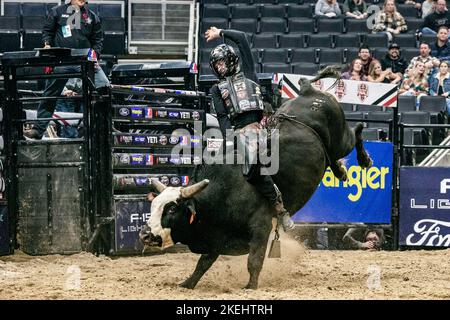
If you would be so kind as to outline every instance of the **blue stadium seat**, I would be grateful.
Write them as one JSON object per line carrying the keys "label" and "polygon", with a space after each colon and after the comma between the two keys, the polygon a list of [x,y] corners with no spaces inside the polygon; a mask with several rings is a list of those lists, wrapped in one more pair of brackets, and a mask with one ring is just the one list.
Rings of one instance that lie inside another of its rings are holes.
{"label": "blue stadium seat", "polygon": [[262,66],[262,72],[265,73],[290,73],[292,72],[291,65],[289,64],[283,63],[285,64],[275,63],[264,63]]}
{"label": "blue stadium seat", "polygon": [[413,6],[409,4],[396,4],[397,10],[405,19],[408,17],[415,18],[419,18],[419,10]]}
{"label": "blue stadium seat", "polygon": [[19,16],[0,16],[0,52],[13,51],[20,51],[20,23]]}
{"label": "blue stadium seat", "polygon": [[229,14],[229,7],[225,5],[220,5],[214,4],[212,5],[205,5],[203,9],[203,18],[228,18]]}
{"label": "blue stadium seat", "polygon": [[393,42],[397,43],[400,47],[401,48],[415,48],[417,44],[417,42],[416,35],[412,33],[404,33],[406,34],[402,34],[394,35],[394,39]]}
{"label": "blue stadium seat", "polygon": [[318,71],[318,65],[313,63],[305,63],[299,62],[301,63],[295,63],[291,64],[292,66],[292,71],[294,74],[309,75],[311,76],[316,74]]}
{"label": "blue stadium seat", "polygon": [[277,48],[278,46],[278,36],[275,34],[268,34],[264,33],[262,34],[258,34],[254,35],[252,45],[253,48]]}
{"label": "blue stadium seat", "polygon": [[306,45],[304,41],[304,34],[290,33],[288,34],[280,35],[279,38],[279,46],[282,48],[301,48],[306,47]]}
{"label": "blue stadium seat", "polygon": [[318,54],[316,49],[314,48],[303,48],[301,49],[292,49],[291,52],[291,63],[301,63],[299,62],[306,63],[318,63]]}
{"label": "blue stadium seat", "polygon": [[343,62],[343,54],[341,49],[336,49],[320,48],[318,52],[319,56],[319,62],[321,65],[324,64],[330,65],[333,64],[342,64]]}
{"label": "blue stadium seat", "polygon": [[5,2],[4,5],[4,15],[7,16],[20,16],[21,14],[21,8],[20,3],[12,2]]}
{"label": "blue stadium seat", "polygon": [[229,6],[230,10],[230,16],[232,20],[237,19],[249,19],[247,18],[255,19],[259,18],[259,7],[257,6],[237,5],[231,5],[233,6]]}
{"label": "blue stadium seat", "polygon": [[[212,26],[215,26],[220,29],[228,29],[228,19],[226,18],[204,18],[201,23],[202,25],[201,30],[201,34],[203,34],[206,30]],[[242,30],[245,31],[247,30]]]}
{"label": "blue stadium seat", "polygon": [[286,20],[282,18],[261,18],[260,23],[259,33],[267,33],[269,32],[282,34],[287,32]]}
{"label": "blue stadium seat", "polygon": [[349,18],[351,19],[346,19],[346,22],[345,27],[347,32],[360,33],[368,33],[367,22],[366,20],[354,19]]}
{"label": "blue stadium seat", "polygon": [[313,8],[310,4],[306,4],[304,5],[289,5],[287,8],[287,15],[289,19],[294,18],[313,18],[313,12],[314,12]]}
{"label": "blue stadium seat", "polygon": [[102,53],[108,54],[119,55],[125,53],[125,20],[120,17],[103,17],[101,18],[104,34],[103,48]]}
{"label": "blue stadium seat", "polygon": [[267,48],[269,49],[261,49],[261,54],[263,64],[264,63],[281,63],[279,64],[287,63],[287,51],[284,49],[273,49]]}
{"label": "blue stadium seat", "polygon": [[230,28],[233,29],[252,33],[256,33],[258,28],[256,19],[252,19],[248,18],[250,19],[235,19],[231,20],[230,24]]}
{"label": "blue stadium seat", "polygon": [[360,38],[359,34],[355,33],[350,33],[346,34],[340,34],[336,35],[335,40],[335,45],[336,47],[347,48],[359,48],[360,44]]}
{"label": "blue stadium seat", "polygon": [[386,34],[384,33],[377,33],[375,34],[365,34],[362,42],[372,48],[373,47],[382,47],[387,48],[388,46],[388,38]]}
{"label": "blue stadium seat", "polygon": [[314,19],[304,18],[290,18],[288,22],[288,32],[291,33],[314,33],[315,31],[315,21]]}
{"label": "blue stadium seat", "polygon": [[415,111],[416,109],[416,98],[415,96],[411,96],[399,95],[398,98],[397,105],[397,109],[399,113],[407,111]]}
{"label": "blue stadium seat", "polygon": [[22,15],[25,16],[46,16],[47,10],[47,8],[46,4],[42,3],[22,3]]}
{"label": "blue stadium seat", "polygon": [[329,34],[325,33],[321,33],[317,34],[313,34],[307,35],[307,39],[308,47],[319,48],[331,48],[332,46],[332,41],[333,37]]}
{"label": "blue stadium seat", "polygon": [[[376,111],[370,111],[366,113],[366,119],[369,120],[386,121],[390,121],[394,118],[392,112]],[[370,128],[384,128],[389,129],[389,123],[377,122],[369,122],[371,123],[367,123],[367,127]]]}
{"label": "blue stadium seat", "polygon": [[286,18],[286,6],[284,5],[261,5],[260,8],[260,16],[263,18]]}
{"label": "blue stadium seat", "polygon": [[336,18],[338,19],[317,19],[317,32],[324,33],[330,33],[334,34],[339,33],[343,33],[344,31],[344,19],[340,18]]}
{"label": "blue stadium seat", "polygon": [[23,44],[24,50],[32,50],[35,48],[40,48],[43,46],[42,39],[42,29],[45,22],[45,17],[41,16],[35,17],[37,16],[23,16],[23,28],[24,32],[23,37]]}
{"label": "blue stadium seat", "polygon": [[409,17],[405,18],[408,28],[408,33],[414,33],[420,28],[423,23],[424,20],[421,18],[414,18]]}
{"label": "blue stadium seat", "polygon": [[98,13],[101,18],[112,17],[122,17],[121,6],[121,4],[107,4],[99,3],[98,6]]}

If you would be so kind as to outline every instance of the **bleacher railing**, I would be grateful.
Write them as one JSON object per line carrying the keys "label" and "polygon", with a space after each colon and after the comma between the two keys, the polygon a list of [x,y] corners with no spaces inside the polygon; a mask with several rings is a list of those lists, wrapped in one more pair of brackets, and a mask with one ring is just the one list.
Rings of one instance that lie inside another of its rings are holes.
{"label": "bleacher railing", "polygon": [[[193,0],[128,0],[128,46],[129,52],[131,46],[142,45],[186,45],[188,48],[190,56],[193,49],[193,38],[195,26],[195,6],[196,2]],[[132,6],[138,4],[145,4],[154,5],[155,11],[159,11],[161,20],[159,23],[152,25],[156,28],[162,28],[153,34],[154,35],[159,32],[161,36],[151,39],[142,39],[136,33],[141,31],[139,30],[134,30],[132,24],[135,14]],[[168,29],[173,26],[167,22],[168,18],[166,14],[169,6],[188,6],[189,10],[189,21],[186,27],[187,33],[183,36],[183,40],[179,41],[171,39],[170,35],[171,33]]]}

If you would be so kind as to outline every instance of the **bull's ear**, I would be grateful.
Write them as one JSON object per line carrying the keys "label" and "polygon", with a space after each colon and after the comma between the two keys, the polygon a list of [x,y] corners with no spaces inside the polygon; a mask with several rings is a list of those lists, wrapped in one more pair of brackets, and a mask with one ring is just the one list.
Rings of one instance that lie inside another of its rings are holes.
{"label": "bull's ear", "polygon": [[157,194],[153,192],[151,192],[147,194],[147,200],[151,202],[152,201],[157,197]]}

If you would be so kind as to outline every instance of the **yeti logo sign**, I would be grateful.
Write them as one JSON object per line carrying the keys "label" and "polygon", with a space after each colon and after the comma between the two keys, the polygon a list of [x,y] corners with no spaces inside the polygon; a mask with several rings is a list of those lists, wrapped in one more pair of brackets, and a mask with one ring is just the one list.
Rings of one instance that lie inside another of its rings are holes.
{"label": "yeti logo sign", "polygon": [[450,181],[448,168],[439,168],[414,167],[410,168],[402,168],[400,174],[400,245],[417,246],[450,247],[450,216],[448,215],[450,208]]}

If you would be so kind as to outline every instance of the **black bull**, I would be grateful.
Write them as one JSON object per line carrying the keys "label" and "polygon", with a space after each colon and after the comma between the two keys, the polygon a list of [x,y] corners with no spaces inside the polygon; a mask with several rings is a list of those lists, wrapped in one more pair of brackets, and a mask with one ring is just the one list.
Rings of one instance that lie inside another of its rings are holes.
{"label": "black bull", "polygon": [[[164,210],[158,223],[166,230],[170,229],[170,235],[174,242],[186,243],[192,252],[201,254],[194,273],[180,285],[187,288],[194,288],[200,279],[220,255],[239,255],[248,254],[248,270],[250,278],[246,288],[256,289],[258,285],[258,278],[263,265],[268,240],[272,227],[273,212],[266,200],[244,179],[239,165],[203,165],[196,168],[191,184],[200,182],[196,191],[185,193],[181,192],[177,199],[164,204]],[[300,96],[283,104],[276,113],[280,120],[277,125],[280,131],[280,162],[279,171],[273,178],[283,195],[286,208],[293,214],[305,205],[316,189],[329,165],[338,178],[346,180],[346,171],[338,160],[349,154],[356,146],[358,163],[362,167],[370,167],[371,161],[364,149],[361,138],[362,124],[358,123],[354,132],[347,125],[343,111],[336,99],[330,95],[313,89],[309,82],[304,79],[299,81],[302,87]],[[153,234],[151,228],[151,217],[149,223],[141,233],[141,239],[148,244],[161,245],[161,237]],[[155,180],[154,184],[161,193],[158,198],[165,192],[163,185]]]}

